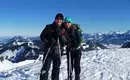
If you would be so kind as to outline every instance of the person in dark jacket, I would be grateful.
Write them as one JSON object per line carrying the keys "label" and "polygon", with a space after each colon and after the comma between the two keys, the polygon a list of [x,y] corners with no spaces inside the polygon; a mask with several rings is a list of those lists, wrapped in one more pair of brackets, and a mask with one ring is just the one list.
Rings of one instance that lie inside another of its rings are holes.
{"label": "person in dark jacket", "polygon": [[71,80],[72,80],[72,76],[73,68],[75,69],[75,80],[80,80],[80,74],[81,70],[80,67],[81,53],[80,47],[81,41],[81,35],[76,26],[77,25],[72,24],[72,19],[70,17],[66,17],[64,22],[65,28],[66,26],[66,30],[67,32],[69,37],[68,38],[69,41],[67,42],[69,42],[67,46],[67,59],[68,69],[67,67],[68,71],[68,79]]}
{"label": "person in dark jacket", "polygon": [[62,14],[60,13],[58,13],[55,18],[54,22],[52,24],[46,25],[46,26],[43,30],[40,36],[41,41],[44,43],[44,51],[43,66],[41,70],[40,79],[41,80],[48,80],[48,72],[50,68],[51,63],[53,60],[53,64],[52,77],[51,76],[52,80],[59,80],[59,74],[60,70],[61,58],[62,48],[66,43],[67,41],[65,37],[65,29],[63,27],[63,22],[64,18]]}

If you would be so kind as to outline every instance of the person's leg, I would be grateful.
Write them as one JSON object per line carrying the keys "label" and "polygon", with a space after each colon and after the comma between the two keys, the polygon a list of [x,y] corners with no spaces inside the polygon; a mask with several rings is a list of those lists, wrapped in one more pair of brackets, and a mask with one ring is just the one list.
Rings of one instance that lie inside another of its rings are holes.
{"label": "person's leg", "polygon": [[70,77],[70,80],[72,80],[72,75],[74,64],[73,66],[74,62],[74,58],[72,52],[67,52],[67,66],[68,76],[68,80]]}
{"label": "person's leg", "polygon": [[60,68],[61,61],[59,57],[58,58],[56,57],[54,58],[53,59],[53,65],[52,76],[52,80],[59,80],[59,76]]}
{"label": "person's leg", "polygon": [[81,71],[80,66],[81,54],[81,50],[79,49],[75,51],[75,57],[74,62],[75,74],[75,80],[80,80],[80,73]]}
{"label": "person's leg", "polygon": [[59,80],[60,67],[61,61],[61,51],[60,53],[61,50],[58,51],[59,48],[54,48],[53,59],[53,63],[52,76],[52,80]]}
{"label": "person's leg", "polygon": [[[48,75],[49,73],[48,72],[50,68],[52,58],[51,55],[48,55],[45,61],[45,63],[43,63],[43,64],[40,75],[40,80],[48,80]],[[43,61],[44,61],[46,54],[43,59]],[[50,54],[50,53],[49,52],[49,54]]]}

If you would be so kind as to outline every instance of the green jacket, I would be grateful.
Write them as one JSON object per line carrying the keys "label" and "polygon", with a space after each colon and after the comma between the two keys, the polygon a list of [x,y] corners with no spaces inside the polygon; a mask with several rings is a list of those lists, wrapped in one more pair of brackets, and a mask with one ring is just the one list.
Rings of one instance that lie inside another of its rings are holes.
{"label": "green jacket", "polygon": [[76,28],[78,27],[74,27],[77,26],[72,24],[72,26],[68,29],[67,30],[69,37],[70,47],[73,48],[77,49],[80,45],[81,43],[82,38],[81,35],[80,31]]}

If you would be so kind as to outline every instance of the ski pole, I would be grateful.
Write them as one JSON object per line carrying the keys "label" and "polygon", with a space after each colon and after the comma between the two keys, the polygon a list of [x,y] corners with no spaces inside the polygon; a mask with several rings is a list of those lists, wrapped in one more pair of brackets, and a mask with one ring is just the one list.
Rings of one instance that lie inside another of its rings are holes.
{"label": "ski pole", "polygon": [[58,49],[60,57],[60,61],[61,59],[61,50],[59,38],[58,36]]}
{"label": "ski pole", "polygon": [[[49,53],[52,46],[52,44],[48,49],[48,50],[46,54],[42,63],[43,64],[42,68],[43,67],[47,58]],[[43,74],[47,71],[43,71],[41,67],[41,70],[39,71],[41,71],[38,76],[36,80],[39,80],[39,77],[40,73]]]}
{"label": "ski pole", "polygon": [[[46,54],[42,63],[43,67],[44,65],[46,60],[50,51],[52,44],[48,49],[47,53]],[[43,70],[41,70],[41,71],[43,75]],[[45,71],[44,72],[45,74]]]}
{"label": "ski pole", "polygon": [[69,74],[68,78],[70,79],[67,80],[72,80],[72,72],[71,59],[71,52],[69,50],[69,73],[68,76]]}

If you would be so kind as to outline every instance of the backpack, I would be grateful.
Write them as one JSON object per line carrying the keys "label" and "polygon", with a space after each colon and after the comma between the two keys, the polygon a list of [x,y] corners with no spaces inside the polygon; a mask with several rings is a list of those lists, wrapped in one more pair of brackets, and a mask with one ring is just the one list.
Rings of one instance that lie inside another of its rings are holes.
{"label": "backpack", "polygon": [[74,27],[76,27],[74,28],[80,32],[80,35],[81,39],[80,44],[84,42],[84,37],[83,39],[82,32],[83,32],[82,29],[81,29],[79,24],[75,24],[75,23],[71,25]]}

